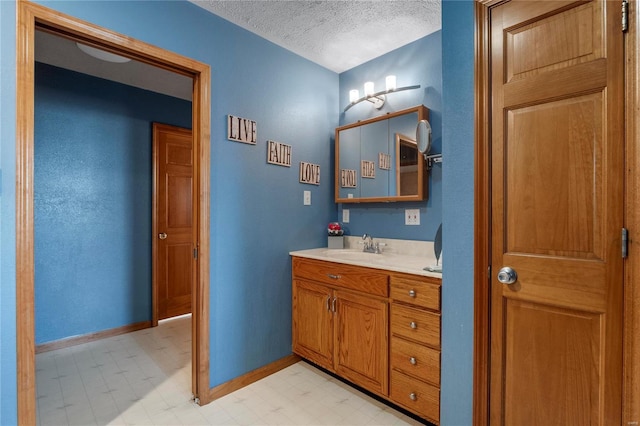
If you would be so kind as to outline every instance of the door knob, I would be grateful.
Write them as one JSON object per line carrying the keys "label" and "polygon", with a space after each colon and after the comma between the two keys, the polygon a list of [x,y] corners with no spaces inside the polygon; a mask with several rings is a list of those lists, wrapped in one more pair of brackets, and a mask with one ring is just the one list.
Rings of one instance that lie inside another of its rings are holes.
{"label": "door knob", "polygon": [[161,233],[158,235],[159,239],[163,240],[167,238],[167,234],[165,233]]}
{"label": "door knob", "polygon": [[499,282],[503,283],[504,284],[510,285],[516,282],[517,280],[517,274],[515,270],[512,268],[507,266],[500,269],[497,276]]}

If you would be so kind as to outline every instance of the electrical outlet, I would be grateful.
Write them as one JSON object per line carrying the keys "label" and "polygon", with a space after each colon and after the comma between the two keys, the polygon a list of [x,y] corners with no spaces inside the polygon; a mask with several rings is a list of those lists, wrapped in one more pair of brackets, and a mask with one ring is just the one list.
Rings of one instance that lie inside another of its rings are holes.
{"label": "electrical outlet", "polygon": [[420,225],[420,210],[418,209],[406,209],[405,212],[405,225]]}
{"label": "electrical outlet", "polygon": [[342,222],[345,223],[349,223],[350,215],[350,213],[348,209],[343,209],[342,213]]}
{"label": "electrical outlet", "polygon": [[304,193],[303,200],[303,204],[306,205],[311,205],[311,191],[305,190]]}

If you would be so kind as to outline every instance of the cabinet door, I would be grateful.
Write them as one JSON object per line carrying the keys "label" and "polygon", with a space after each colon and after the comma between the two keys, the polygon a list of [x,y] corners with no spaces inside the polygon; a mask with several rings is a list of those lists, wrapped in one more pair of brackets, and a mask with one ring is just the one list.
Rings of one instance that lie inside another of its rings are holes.
{"label": "cabinet door", "polygon": [[337,339],[335,353],[335,369],[336,373],[371,391],[387,396],[388,386],[388,305],[387,301],[340,291],[334,291],[337,299],[335,316]]}
{"label": "cabinet door", "polygon": [[329,370],[333,370],[333,315],[331,311],[332,291],[327,287],[305,281],[293,280],[293,307],[292,311],[293,329],[293,352]]}

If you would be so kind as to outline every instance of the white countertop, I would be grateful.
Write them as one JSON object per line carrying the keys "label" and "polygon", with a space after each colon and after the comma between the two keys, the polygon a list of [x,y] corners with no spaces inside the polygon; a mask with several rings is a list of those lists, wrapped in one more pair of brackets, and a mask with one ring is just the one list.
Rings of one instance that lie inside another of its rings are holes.
{"label": "white countertop", "polygon": [[442,278],[442,272],[433,272],[424,270],[425,267],[435,265],[435,257],[431,258],[427,256],[419,256],[407,254],[385,253],[379,254],[365,253],[361,250],[351,249],[339,249],[318,248],[295,251],[288,253],[292,256],[321,260],[366,267],[438,278]]}

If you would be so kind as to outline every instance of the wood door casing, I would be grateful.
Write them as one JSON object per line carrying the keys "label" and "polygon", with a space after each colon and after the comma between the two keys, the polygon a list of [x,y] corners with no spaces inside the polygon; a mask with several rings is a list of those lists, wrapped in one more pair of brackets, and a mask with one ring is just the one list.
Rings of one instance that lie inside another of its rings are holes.
{"label": "wood door casing", "polygon": [[625,221],[630,234],[629,255],[625,262],[625,282],[624,337],[625,347],[624,368],[625,386],[623,394],[623,424],[629,425],[640,422],[640,289],[637,284],[640,271],[640,263],[637,259],[639,241],[635,240],[636,230],[640,228],[640,206],[637,205],[640,199],[640,143],[640,128],[637,118],[640,114],[640,41],[638,37],[640,26],[638,15],[640,0],[631,0],[629,4],[629,28],[625,37],[626,77],[625,85],[626,101],[626,160],[627,166],[625,210]]}
{"label": "wood door casing", "polygon": [[[622,293],[623,275],[620,234],[623,224],[624,156],[624,63],[618,3],[598,1],[586,2],[513,2],[492,7],[490,19],[491,109],[491,311],[490,420],[492,424],[601,424],[620,424],[622,400]],[[495,276],[503,265],[516,269],[519,279],[511,287],[500,283]]]}
{"label": "wood door casing", "polygon": [[[155,301],[154,308],[157,320],[173,317],[191,312],[192,304],[192,288],[196,265],[194,253],[193,230],[193,144],[191,130],[177,127],[154,123],[153,128],[155,172],[154,212],[156,255],[154,261],[154,277]],[[166,234],[164,240],[159,236]]]}
{"label": "wood door casing", "polygon": [[[17,406],[18,424],[36,424],[35,410],[36,398],[35,386],[34,307],[33,200],[33,155],[34,125],[33,120],[34,98],[34,72],[35,54],[34,35],[36,27],[67,37],[73,34],[97,46],[112,48],[125,55],[154,64],[168,70],[190,76],[193,80],[193,112],[192,117],[194,138],[197,154],[196,170],[198,193],[196,217],[209,219],[210,205],[210,116],[211,71],[208,65],[157,47],[26,0],[17,0],[16,58],[16,93],[16,257],[16,306]],[[201,259],[198,266],[193,317],[193,367],[192,388],[201,405],[210,402],[209,383],[209,261],[210,230],[208,220],[197,220],[197,238]]]}

